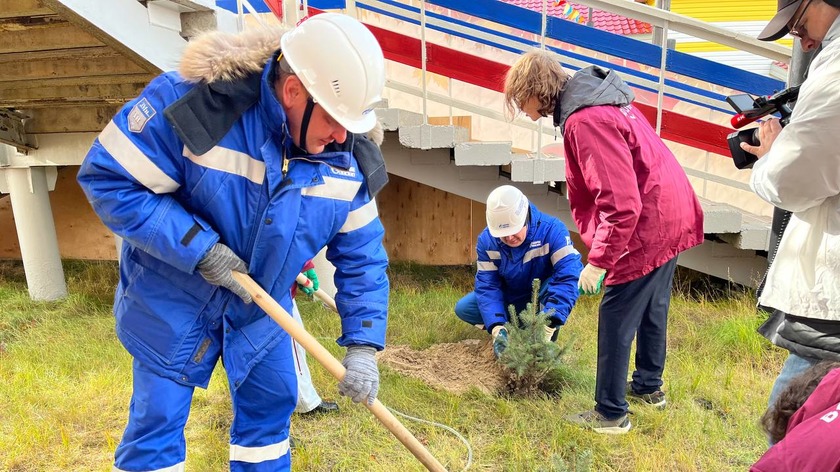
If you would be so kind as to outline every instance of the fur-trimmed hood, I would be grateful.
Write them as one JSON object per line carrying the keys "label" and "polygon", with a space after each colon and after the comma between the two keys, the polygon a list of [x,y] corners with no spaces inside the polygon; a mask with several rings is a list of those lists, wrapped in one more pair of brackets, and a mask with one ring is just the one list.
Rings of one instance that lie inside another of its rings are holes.
{"label": "fur-trimmed hood", "polygon": [[288,30],[280,27],[257,28],[234,34],[217,31],[209,31],[192,39],[185,49],[180,62],[179,71],[183,78],[191,82],[204,82],[227,81],[243,78],[252,73],[262,71],[266,62],[280,46],[280,38]]}
{"label": "fur-trimmed hood", "polygon": [[[229,81],[243,78],[253,73],[262,71],[266,63],[280,47],[280,38],[289,29],[281,27],[256,28],[239,33],[229,33],[217,31],[208,31],[192,39],[184,50],[179,67],[179,73],[186,81],[211,83],[218,81]],[[365,135],[379,146],[384,141],[384,129],[377,120],[375,127]]]}

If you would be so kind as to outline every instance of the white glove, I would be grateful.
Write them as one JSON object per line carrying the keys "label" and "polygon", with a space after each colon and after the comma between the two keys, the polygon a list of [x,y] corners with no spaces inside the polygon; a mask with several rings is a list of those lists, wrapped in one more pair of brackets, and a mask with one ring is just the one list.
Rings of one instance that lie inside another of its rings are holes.
{"label": "white glove", "polygon": [[491,331],[491,334],[494,340],[498,335],[499,335],[502,329],[504,329],[504,325],[498,325],[494,327],[493,327]]}
{"label": "white glove", "polygon": [[556,329],[546,325],[544,328],[545,334],[545,338],[546,342],[551,342]]}
{"label": "white glove", "polygon": [[493,350],[494,354],[497,359],[501,356],[502,352],[507,348],[508,344],[508,334],[506,328],[502,325],[496,325],[491,331],[493,339]]}
{"label": "white glove", "polygon": [[578,284],[579,294],[594,295],[599,293],[606,274],[606,270],[587,263],[580,275]]}

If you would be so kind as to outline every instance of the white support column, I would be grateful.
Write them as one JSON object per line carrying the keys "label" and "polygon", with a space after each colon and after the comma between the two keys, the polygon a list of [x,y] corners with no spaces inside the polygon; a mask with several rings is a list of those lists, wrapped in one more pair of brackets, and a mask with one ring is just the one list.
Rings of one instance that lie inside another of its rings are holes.
{"label": "white support column", "polygon": [[5,183],[9,193],[30,297],[34,300],[56,300],[66,297],[67,291],[49,197],[50,184],[48,178],[49,173],[54,186],[56,168],[31,167],[29,168],[8,168],[0,170],[5,176]]}
{"label": "white support column", "polygon": [[322,248],[313,260],[318,277],[319,283],[319,288],[329,295],[334,298],[337,291],[334,281],[335,267],[326,258],[326,248]]}

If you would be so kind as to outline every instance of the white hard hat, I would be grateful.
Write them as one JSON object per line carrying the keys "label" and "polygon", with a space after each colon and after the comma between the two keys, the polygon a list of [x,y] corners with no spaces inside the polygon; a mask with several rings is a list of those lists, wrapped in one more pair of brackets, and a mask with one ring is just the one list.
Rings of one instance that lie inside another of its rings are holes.
{"label": "white hard hat", "polygon": [[529,202],[526,196],[517,188],[509,185],[503,185],[493,190],[488,197],[486,207],[486,219],[489,232],[493,237],[502,238],[516,234],[524,227],[529,209]]}
{"label": "white hard hat", "polygon": [[381,48],[375,37],[362,23],[349,16],[336,13],[322,13],[307,19],[294,29],[284,34],[281,39],[281,51],[286,61],[316,102],[335,120],[352,133],[364,133],[372,129],[376,123],[376,116],[372,109],[380,101],[385,81],[384,58]]}

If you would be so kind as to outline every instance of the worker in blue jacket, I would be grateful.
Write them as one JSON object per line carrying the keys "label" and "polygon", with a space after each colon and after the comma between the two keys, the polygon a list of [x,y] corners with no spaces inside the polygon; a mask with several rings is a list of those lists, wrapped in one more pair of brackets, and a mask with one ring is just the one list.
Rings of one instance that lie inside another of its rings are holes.
{"label": "worker in blue jacket", "polygon": [[377,394],[380,379],[374,353],[384,348],[388,300],[387,257],[382,245],[383,231],[373,196],[388,181],[379,147],[361,135],[377,124],[373,109],[384,87],[384,57],[375,37],[360,22],[341,14],[327,13],[309,18],[281,37],[277,31],[236,35],[216,33],[192,41],[184,53],[179,71],[156,76],[138,97],[122,108],[96,139],[77,176],[94,210],[108,227],[124,239],[114,311],[118,338],[133,357],[133,388],[127,427],[115,454],[114,471],[184,471],[186,449],[184,431],[195,387],[206,388],[220,357],[228,377],[234,418],[230,429],[230,469],[236,471],[290,470],[289,437],[290,417],[296,405],[297,389],[291,337],[255,304],[246,290],[231,278],[231,270],[250,274],[286,311],[292,311],[291,287],[305,262],[326,246],[328,258],[335,266],[336,301],[342,322],[338,344],[347,348],[343,362],[347,374],[338,387],[341,394],[371,405]]}
{"label": "worker in blue jacket", "polygon": [[477,270],[474,290],[458,301],[455,307],[455,314],[465,322],[482,327],[492,335],[494,353],[498,357],[507,345],[507,332],[504,326],[509,320],[508,306],[513,305],[516,314],[520,313],[531,300],[533,279],[540,279],[539,301],[541,310],[547,314],[552,310],[545,329],[546,340],[556,340],[557,328],[565,323],[578,297],[578,280],[582,267],[580,255],[572,244],[568,230],[560,220],[539,211],[517,187],[504,185],[493,190],[488,197],[486,208],[487,226],[477,238]]}

